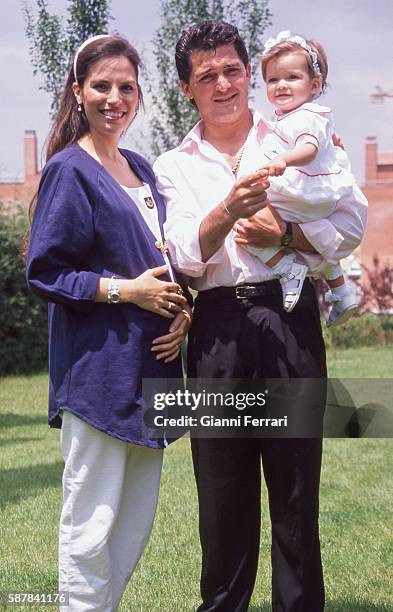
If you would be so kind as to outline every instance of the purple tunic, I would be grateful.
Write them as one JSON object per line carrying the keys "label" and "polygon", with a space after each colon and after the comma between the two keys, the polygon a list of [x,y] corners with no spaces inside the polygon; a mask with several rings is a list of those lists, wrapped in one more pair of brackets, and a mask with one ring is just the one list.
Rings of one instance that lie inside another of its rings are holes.
{"label": "purple tunic", "polygon": [[[104,168],[78,145],[73,145],[53,156],[43,170],[32,229],[27,265],[28,287],[49,302],[49,423],[53,426],[60,426],[59,412],[66,409],[94,427],[119,439],[155,448],[164,447],[164,440],[145,440],[142,430],[142,378],[182,378],[180,357],[168,364],[158,361],[150,350],[153,338],[167,333],[171,321],[132,304],[94,303],[99,278],[113,276],[135,278],[147,269],[164,265],[162,254],[154,245],[155,239],[134,202]],[[154,175],[148,162],[136,153],[120,150],[141,180],[149,184],[158,207],[161,229],[165,216],[164,204],[156,189]]]}

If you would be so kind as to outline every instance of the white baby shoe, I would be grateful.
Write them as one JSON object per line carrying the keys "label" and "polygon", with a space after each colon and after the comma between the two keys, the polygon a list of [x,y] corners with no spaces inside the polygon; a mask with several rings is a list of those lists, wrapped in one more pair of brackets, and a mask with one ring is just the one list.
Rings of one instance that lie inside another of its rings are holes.
{"label": "white baby shoe", "polygon": [[287,272],[281,274],[279,279],[283,290],[283,304],[284,308],[287,312],[291,312],[293,310],[297,303],[301,294],[303,284],[308,272],[308,267],[299,263],[293,262],[290,268]]}
{"label": "white baby shoe", "polygon": [[334,303],[330,311],[326,324],[328,328],[344,323],[351,317],[359,305],[355,297],[349,289],[346,294],[342,296],[335,295],[332,291],[328,291],[325,296],[326,301]]}

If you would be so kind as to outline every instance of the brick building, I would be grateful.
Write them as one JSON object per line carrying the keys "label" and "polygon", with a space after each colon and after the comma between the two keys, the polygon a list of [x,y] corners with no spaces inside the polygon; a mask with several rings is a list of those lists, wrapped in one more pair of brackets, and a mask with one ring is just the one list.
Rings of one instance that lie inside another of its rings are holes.
{"label": "brick building", "polygon": [[0,181],[0,200],[8,207],[16,202],[28,203],[31,199],[37,189],[40,176],[38,169],[37,136],[35,130],[26,130],[24,133],[24,178],[13,182],[6,182]]}
{"label": "brick building", "polygon": [[372,267],[373,256],[377,254],[382,264],[389,262],[393,267],[393,152],[379,152],[376,137],[368,137],[365,147],[365,182],[362,189],[369,202],[369,213],[366,233],[360,249],[361,263],[368,267]]}

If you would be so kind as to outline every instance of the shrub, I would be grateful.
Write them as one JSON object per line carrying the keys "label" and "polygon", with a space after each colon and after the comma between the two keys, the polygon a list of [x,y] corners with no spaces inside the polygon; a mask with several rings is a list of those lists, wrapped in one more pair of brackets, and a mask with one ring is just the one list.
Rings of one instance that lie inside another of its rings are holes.
{"label": "shrub", "polygon": [[[361,299],[359,308],[355,315],[346,324],[327,329],[323,320],[324,336],[326,347],[334,349],[347,348],[353,348],[359,346],[375,346],[393,343],[393,301],[392,291],[393,287],[393,269],[389,263],[381,264],[379,258],[375,255],[372,268],[363,267],[364,274],[361,281],[356,281]],[[316,289],[321,315],[323,319],[327,319],[331,304],[325,301],[325,297],[328,287],[325,281],[317,278],[314,283]]]}
{"label": "shrub", "polygon": [[[393,319],[387,317],[383,318],[377,315],[367,313],[362,316],[353,316],[346,324],[328,329],[324,327],[324,335],[327,348],[334,348],[338,349],[345,348],[352,348],[360,346],[372,346],[383,345],[390,341],[388,338],[393,339]],[[390,336],[385,330],[390,329]]]}
{"label": "shrub", "polygon": [[21,251],[23,240],[28,224],[25,211],[21,208],[17,208],[12,211],[5,211],[0,203],[0,375],[19,373],[29,373],[41,370],[47,366],[47,309],[46,304],[31,294],[28,290],[25,278],[25,267]]}
{"label": "shrub", "polygon": [[362,299],[361,308],[363,311],[372,310],[382,315],[392,313],[393,309],[393,268],[390,262],[382,262],[376,253],[373,258],[373,267],[362,266],[364,274],[363,274],[360,282]]}
{"label": "shrub", "polygon": [[385,338],[385,342],[386,344],[393,343],[393,317],[391,316],[383,316],[385,317],[380,317],[381,326],[384,332]]}

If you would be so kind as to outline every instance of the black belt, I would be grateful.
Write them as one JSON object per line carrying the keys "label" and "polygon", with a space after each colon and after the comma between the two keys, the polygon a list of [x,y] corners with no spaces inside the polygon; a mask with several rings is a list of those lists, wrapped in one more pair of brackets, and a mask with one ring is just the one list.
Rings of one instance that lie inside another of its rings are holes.
{"label": "black belt", "polygon": [[201,291],[198,294],[198,299],[203,300],[228,299],[240,300],[251,299],[261,297],[274,297],[278,296],[282,298],[282,291],[281,286],[278,280],[270,280],[260,283],[245,284],[228,287],[222,286],[207,290]]}
{"label": "black belt", "polygon": [[[230,300],[240,301],[263,297],[278,298],[282,301],[282,288],[279,280],[276,279],[263,282],[238,285],[229,287],[223,286],[199,292],[197,299],[201,301]],[[313,287],[309,279],[306,278],[303,286],[302,293],[314,295]]]}

